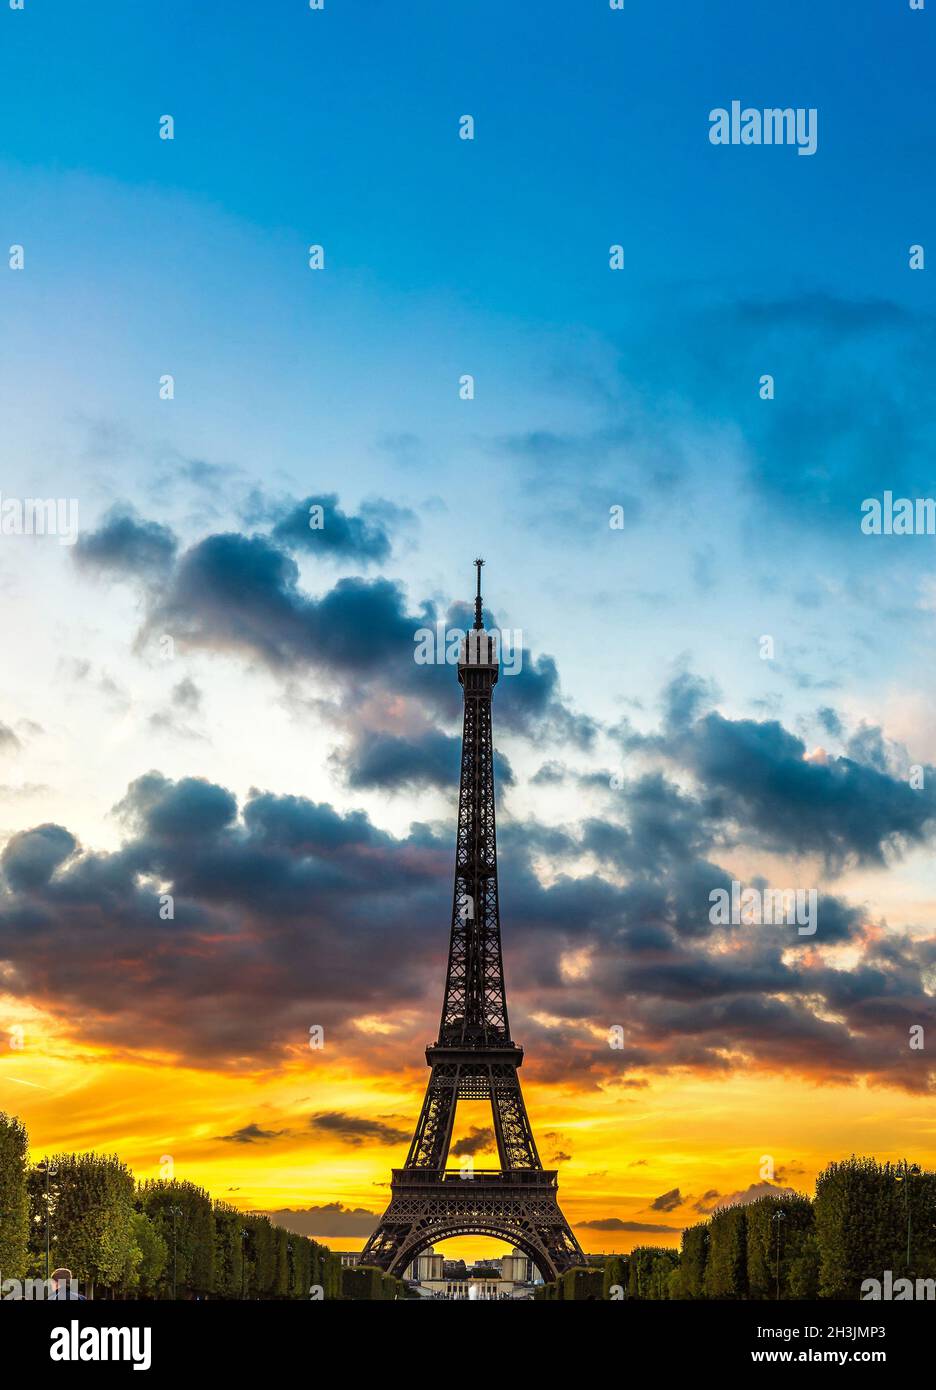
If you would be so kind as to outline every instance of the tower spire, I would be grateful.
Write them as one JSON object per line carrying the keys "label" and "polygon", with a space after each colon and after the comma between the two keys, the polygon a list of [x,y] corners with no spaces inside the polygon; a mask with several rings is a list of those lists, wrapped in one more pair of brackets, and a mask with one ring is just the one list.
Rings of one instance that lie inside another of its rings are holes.
{"label": "tower spire", "polygon": [[477,571],[477,584],[475,602],[475,611],[474,630],[483,630],[482,604],[481,585],[481,570],[485,563],[484,558],[478,558],[474,561]]}

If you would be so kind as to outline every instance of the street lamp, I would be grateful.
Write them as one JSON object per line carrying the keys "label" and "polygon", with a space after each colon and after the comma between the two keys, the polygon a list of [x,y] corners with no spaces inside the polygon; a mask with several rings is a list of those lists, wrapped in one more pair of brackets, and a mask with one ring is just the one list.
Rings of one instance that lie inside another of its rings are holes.
{"label": "street lamp", "polygon": [[776,1300],[780,1301],[780,1246],[782,1223],[786,1218],[786,1214],[782,1209],[778,1209],[773,1215],[771,1220],[776,1223],[777,1240],[776,1243],[776,1269],[775,1274]]}
{"label": "street lamp", "polygon": [[[54,1213],[59,1193],[58,1185],[52,1185],[49,1179],[59,1171],[52,1164],[50,1159],[46,1158],[43,1162],[45,1177],[45,1190],[41,1197],[45,1208],[45,1276],[47,1284],[50,1278],[50,1232],[51,1218]],[[37,1225],[44,1219],[40,1213],[34,1219]]]}
{"label": "street lamp", "polygon": [[920,1175],[921,1171],[920,1167],[915,1164],[911,1165],[906,1159],[897,1167],[896,1181],[904,1184],[907,1221],[907,1248],[906,1263],[908,1271],[911,1263],[911,1224],[910,1179]]}
{"label": "street lamp", "polygon": [[242,1281],[242,1300],[246,1298],[246,1242],[249,1232],[249,1228],[241,1227]]}

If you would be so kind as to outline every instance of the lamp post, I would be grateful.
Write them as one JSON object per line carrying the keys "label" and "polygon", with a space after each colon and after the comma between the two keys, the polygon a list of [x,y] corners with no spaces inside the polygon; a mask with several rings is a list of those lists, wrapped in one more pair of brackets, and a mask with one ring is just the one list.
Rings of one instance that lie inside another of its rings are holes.
{"label": "lamp post", "polygon": [[242,1300],[246,1298],[246,1241],[249,1233],[248,1228],[244,1227],[241,1230],[242,1278],[242,1292],[241,1294]]}
{"label": "lamp post", "polygon": [[[45,1175],[45,1190],[42,1198],[45,1209],[45,1277],[47,1284],[50,1278],[51,1261],[50,1256],[51,1232],[51,1217],[54,1212],[58,1195],[58,1186],[51,1184],[50,1179],[58,1172],[47,1157],[43,1163]],[[37,1214],[36,1221],[40,1222],[43,1218]]]}
{"label": "lamp post", "polygon": [[776,1300],[780,1301],[780,1248],[782,1224],[787,1214],[781,1209],[775,1212],[772,1217],[772,1221],[776,1223],[776,1231],[777,1235],[776,1244],[776,1256],[775,1279]]}
{"label": "lamp post", "polygon": [[911,1179],[920,1175],[921,1170],[919,1166],[915,1164],[911,1165],[905,1158],[898,1166],[896,1180],[904,1184],[907,1222],[907,1247],[906,1264],[909,1271],[911,1260],[911,1225],[912,1217],[910,1197]]}

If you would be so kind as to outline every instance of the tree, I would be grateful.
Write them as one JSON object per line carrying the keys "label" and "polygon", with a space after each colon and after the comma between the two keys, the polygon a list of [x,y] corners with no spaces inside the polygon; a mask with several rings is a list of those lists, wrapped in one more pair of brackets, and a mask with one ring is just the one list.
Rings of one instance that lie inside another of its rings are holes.
{"label": "tree", "polygon": [[687,1228],[683,1231],[681,1265],[680,1296],[689,1299],[699,1299],[704,1296],[703,1287],[709,1244],[709,1222],[702,1222]]}
{"label": "tree", "polygon": [[205,1190],[190,1182],[153,1180],[144,1183],[138,1188],[137,1199],[139,1207],[150,1218],[167,1247],[167,1263],[159,1282],[159,1296],[172,1298],[174,1288],[176,1297],[203,1297],[212,1293],[214,1288],[215,1220],[211,1198]]}
{"label": "tree", "polygon": [[134,1211],[131,1221],[134,1243],[139,1252],[139,1256],[134,1275],[129,1282],[130,1288],[135,1288],[145,1297],[155,1297],[168,1260],[168,1249],[165,1241],[147,1215],[141,1211]]}
{"label": "tree", "polygon": [[276,1249],[274,1229],[268,1217],[250,1213],[243,1221],[247,1231],[246,1246],[248,1297],[266,1299],[273,1295],[276,1270]]}
{"label": "tree", "polygon": [[788,1296],[792,1299],[816,1299],[819,1295],[819,1280],[820,1262],[818,1242],[814,1231],[804,1235],[799,1251],[790,1261],[788,1280]]}
{"label": "tree", "polygon": [[274,1298],[287,1298],[289,1293],[289,1252],[288,1233],[284,1228],[277,1226],[273,1228],[274,1234],[274,1272],[272,1294]]}
{"label": "tree", "polygon": [[46,1163],[53,1165],[56,1195],[51,1227],[51,1242],[54,1263],[69,1267],[77,1280],[87,1282],[92,1297],[97,1285],[113,1292],[131,1282],[140,1256],[133,1234],[134,1182],[130,1169],[115,1156],[93,1154],[55,1154],[29,1171],[28,1180],[33,1230],[34,1267],[44,1268]]}
{"label": "tree", "polygon": [[245,1239],[244,1234],[244,1219],[241,1213],[226,1203],[216,1202],[214,1206],[215,1229],[214,1254],[214,1291],[219,1298],[242,1299],[245,1293],[244,1262]]}
{"label": "tree", "polygon": [[884,1271],[904,1269],[906,1262],[906,1198],[899,1188],[895,1167],[872,1159],[852,1157],[844,1161],[831,1163],[818,1177],[814,1204],[815,1226],[819,1252],[819,1293],[822,1298],[858,1299],[862,1281],[869,1277],[882,1278]]}
{"label": "tree", "polygon": [[[602,1294],[603,1299],[612,1299],[612,1289],[627,1289],[627,1256],[609,1255],[605,1260],[603,1273]],[[615,1296],[621,1298],[620,1293]]]}
{"label": "tree", "polygon": [[706,1298],[721,1298],[740,1299],[748,1296],[746,1257],[746,1221],[745,1208],[739,1204],[717,1210],[710,1220],[708,1253],[703,1281],[703,1291]]}
{"label": "tree", "polygon": [[779,1258],[779,1297],[792,1297],[789,1285],[791,1267],[803,1251],[804,1243],[813,1231],[812,1203],[804,1196],[776,1196],[768,1195],[746,1206],[746,1244],[748,1293],[751,1298],[774,1299],[777,1295],[778,1254]]}
{"label": "tree", "polygon": [[29,1206],[27,1184],[27,1166],[28,1136],[25,1128],[19,1120],[0,1111],[0,1277],[23,1279],[27,1272],[29,1221]]}
{"label": "tree", "polygon": [[673,1269],[679,1266],[679,1251],[664,1247],[635,1247],[629,1258],[628,1298],[666,1300],[669,1296],[669,1281]]}

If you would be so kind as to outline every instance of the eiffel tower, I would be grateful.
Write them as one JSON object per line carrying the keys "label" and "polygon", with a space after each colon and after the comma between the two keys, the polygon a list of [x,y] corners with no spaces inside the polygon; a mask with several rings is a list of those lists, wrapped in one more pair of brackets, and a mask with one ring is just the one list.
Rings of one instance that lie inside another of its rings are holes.
{"label": "eiffel tower", "polygon": [[[457,673],[465,697],[452,921],[448,966],[438,1040],[425,1049],[431,1076],[404,1168],[392,1170],[391,1200],[359,1261],[400,1275],[427,1246],[457,1235],[486,1235],[503,1239],[524,1251],[547,1280],[586,1260],[557,1202],[557,1171],[542,1168],[524,1103],[518,1073],[524,1050],[511,1040],[504,983],[498,901],[491,707],[499,660],[495,637],[483,630],[480,559],[478,559],[474,625],[461,644]],[[500,1167],[495,1170],[447,1169],[456,1105],[462,1100],[490,1100]]]}

